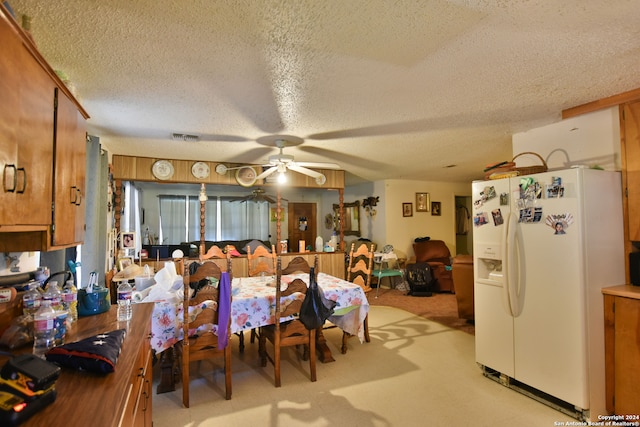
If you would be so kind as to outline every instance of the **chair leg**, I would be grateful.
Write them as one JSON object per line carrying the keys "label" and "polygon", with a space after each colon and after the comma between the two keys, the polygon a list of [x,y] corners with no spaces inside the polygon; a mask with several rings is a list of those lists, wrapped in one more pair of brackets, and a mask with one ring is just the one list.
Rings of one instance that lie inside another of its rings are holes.
{"label": "chair leg", "polygon": [[261,333],[258,338],[259,347],[258,350],[260,362],[261,367],[266,367],[267,365],[266,343],[266,337],[264,337]]}
{"label": "chair leg", "polygon": [[317,380],[316,375],[316,330],[312,329],[310,332],[310,357],[309,355],[310,363],[310,371],[311,381],[314,382]]}
{"label": "chair leg", "polygon": [[274,342],[274,371],[275,383],[275,387],[281,387],[281,350],[280,345],[276,345]]}
{"label": "chair leg", "polygon": [[231,372],[232,374],[231,365],[231,347],[229,343],[224,351],[224,360],[225,382],[225,399],[230,401],[232,394],[232,381]]}
{"label": "chair leg", "polygon": [[255,328],[251,330],[250,343],[254,343],[257,335],[256,332]]}
{"label": "chair leg", "polygon": [[347,332],[343,332],[342,343],[341,352],[342,354],[346,354],[347,352],[347,341],[349,337],[349,335]]}
{"label": "chair leg", "polygon": [[368,324],[368,313],[364,320],[363,324],[364,328],[365,341],[368,342],[370,342],[370,338]]}
{"label": "chair leg", "polygon": [[241,331],[235,334],[238,335],[239,339],[239,351],[240,353],[244,352],[245,345],[244,342],[244,335],[243,331]]}
{"label": "chair leg", "polygon": [[181,353],[182,361],[182,377],[183,401],[183,405],[187,408],[189,408],[189,387],[190,383],[189,366],[190,361],[189,356],[189,346],[183,344],[182,355]]}

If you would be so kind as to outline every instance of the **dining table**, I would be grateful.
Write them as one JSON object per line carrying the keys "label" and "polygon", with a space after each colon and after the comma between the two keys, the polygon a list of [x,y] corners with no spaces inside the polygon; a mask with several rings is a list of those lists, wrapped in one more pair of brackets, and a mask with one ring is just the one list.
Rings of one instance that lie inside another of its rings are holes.
{"label": "dining table", "polygon": [[[257,276],[255,277],[234,277],[231,284],[232,294],[230,332],[236,334],[273,323],[275,318],[275,276]],[[151,322],[151,347],[161,359],[161,378],[156,392],[161,393],[175,390],[175,355],[174,346],[183,340],[183,303],[174,301],[156,301]],[[360,341],[364,342],[364,322],[369,310],[369,304],[363,289],[354,283],[324,273],[318,272],[316,281],[325,298],[335,302],[334,313],[326,320],[348,333],[359,337]],[[317,334],[317,350],[320,361],[326,363],[335,361],[323,335],[321,326]],[[309,285],[309,273],[298,273],[281,276],[282,288],[296,279],[300,279]],[[205,324],[197,330],[190,330],[188,335],[196,335],[206,333],[217,333],[217,325]],[[209,302],[205,301],[201,304],[189,307],[189,316],[193,319]],[[287,298],[305,298],[303,293],[295,293]],[[282,320],[291,320],[293,316]]]}

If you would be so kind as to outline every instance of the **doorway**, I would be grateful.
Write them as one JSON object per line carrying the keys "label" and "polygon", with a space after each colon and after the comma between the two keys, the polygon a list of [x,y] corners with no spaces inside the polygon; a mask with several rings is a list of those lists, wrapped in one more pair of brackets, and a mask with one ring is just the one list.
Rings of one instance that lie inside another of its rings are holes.
{"label": "doorway", "polygon": [[303,248],[309,247],[314,248],[317,231],[316,224],[316,218],[317,208],[315,203],[290,203],[288,205],[288,225],[289,247],[289,252],[300,252],[301,241]]}
{"label": "doorway", "polygon": [[472,201],[470,196],[455,196],[456,216],[455,223],[456,231],[456,250],[457,254],[462,254],[473,255],[473,234],[471,213],[472,211]]}

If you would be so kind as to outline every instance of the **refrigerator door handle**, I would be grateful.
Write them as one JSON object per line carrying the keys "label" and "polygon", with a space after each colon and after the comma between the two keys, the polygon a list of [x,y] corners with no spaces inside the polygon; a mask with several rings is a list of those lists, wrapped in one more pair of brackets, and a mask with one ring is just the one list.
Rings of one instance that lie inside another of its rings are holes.
{"label": "refrigerator door handle", "polygon": [[503,280],[502,287],[502,302],[506,313],[511,316],[514,316],[511,304],[510,290],[511,268],[510,262],[511,252],[510,247],[511,243],[510,236],[510,230],[516,228],[511,225],[512,219],[516,217],[511,213],[509,213],[504,224],[502,232],[501,252]]}
{"label": "refrigerator door handle", "polygon": [[514,213],[510,213],[508,220],[507,243],[507,270],[506,277],[508,292],[509,305],[512,317],[517,317],[521,314],[524,303],[525,287],[524,272],[525,264],[523,258],[523,237],[518,225],[517,217]]}

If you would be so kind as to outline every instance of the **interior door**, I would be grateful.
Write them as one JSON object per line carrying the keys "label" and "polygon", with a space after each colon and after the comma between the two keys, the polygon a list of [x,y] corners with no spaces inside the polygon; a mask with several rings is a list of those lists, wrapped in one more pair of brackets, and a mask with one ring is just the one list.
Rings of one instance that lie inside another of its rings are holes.
{"label": "interior door", "polygon": [[299,252],[300,242],[304,241],[305,248],[310,245],[314,249],[317,230],[316,221],[317,207],[315,203],[288,203],[288,225],[289,247],[289,252]]}

